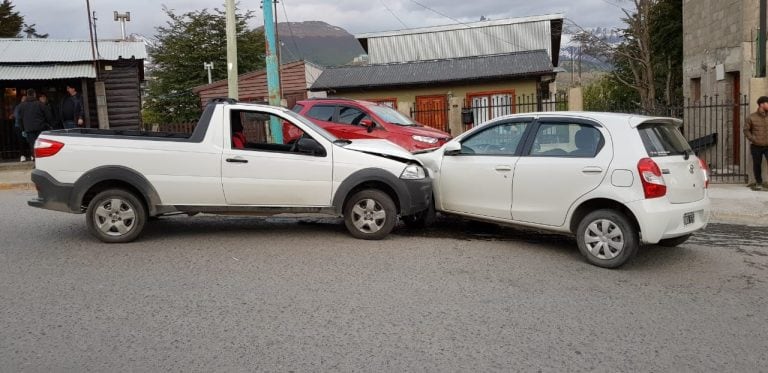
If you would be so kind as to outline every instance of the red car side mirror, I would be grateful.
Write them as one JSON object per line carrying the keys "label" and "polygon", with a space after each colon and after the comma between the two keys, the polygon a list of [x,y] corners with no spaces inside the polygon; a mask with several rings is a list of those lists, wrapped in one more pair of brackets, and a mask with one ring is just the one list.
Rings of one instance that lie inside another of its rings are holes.
{"label": "red car side mirror", "polygon": [[368,119],[364,119],[360,121],[360,125],[367,128],[367,130],[369,133],[373,131],[375,126],[375,124],[372,120]]}

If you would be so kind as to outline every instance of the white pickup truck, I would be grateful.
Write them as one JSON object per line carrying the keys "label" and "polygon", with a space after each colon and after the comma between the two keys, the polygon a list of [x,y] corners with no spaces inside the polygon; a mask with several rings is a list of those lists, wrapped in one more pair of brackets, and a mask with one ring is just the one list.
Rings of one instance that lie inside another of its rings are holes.
{"label": "white pickup truck", "polygon": [[208,105],[192,134],[90,129],[74,129],[43,132],[35,145],[36,168],[31,175],[39,196],[28,202],[30,206],[86,215],[88,228],[93,235],[105,242],[130,242],[138,237],[149,218],[167,214],[190,213],[271,215],[282,214],[325,214],[344,217],[345,225],[354,237],[365,239],[382,239],[394,228],[399,214],[406,223],[418,224],[431,204],[431,180],[419,161],[405,150],[385,140],[348,140],[338,139],[299,115],[282,108],[263,105],[239,103],[233,100],[218,100]]}

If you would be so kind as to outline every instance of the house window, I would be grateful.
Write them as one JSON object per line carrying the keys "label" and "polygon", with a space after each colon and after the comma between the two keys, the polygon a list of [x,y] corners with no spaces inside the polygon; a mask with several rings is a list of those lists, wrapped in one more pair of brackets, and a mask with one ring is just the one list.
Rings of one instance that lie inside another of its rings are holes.
{"label": "house window", "polygon": [[365,101],[373,102],[382,105],[395,109],[397,109],[397,99],[395,98],[372,98],[370,99],[365,99]]}
{"label": "house window", "polygon": [[692,78],[690,82],[690,97],[693,102],[699,102],[701,99],[701,78]]}
{"label": "house window", "polygon": [[495,118],[501,116],[515,113],[515,93],[513,89],[509,91],[501,91],[487,92],[469,93],[467,101],[471,108],[474,116],[474,124],[477,125]]}

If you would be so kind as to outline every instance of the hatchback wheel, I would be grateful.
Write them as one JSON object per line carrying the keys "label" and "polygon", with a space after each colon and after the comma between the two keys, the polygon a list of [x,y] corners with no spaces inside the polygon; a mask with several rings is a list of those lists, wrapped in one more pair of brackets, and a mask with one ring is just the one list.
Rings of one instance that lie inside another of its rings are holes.
{"label": "hatchback wheel", "polygon": [[381,239],[390,233],[396,223],[397,213],[395,205],[391,198],[385,193],[378,190],[363,190],[353,195],[347,202],[344,211],[344,218],[345,224],[348,230],[354,237],[369,240],[376,240]]}
{"label": "hatchback wheel", "polygon": [[614,210],[603,209],[595,211],[584,217],[579,224],[576,233],[577,243],[580,251],[587,261],[595,265],[606,268],[616,268],[626,263],[638,251],[639,243],[637,231],[624,214]]}
{"label": "hatchback wheel", "polygon": [[147,219],[146,209],[143,204],[133,193],[120,189],[111,189],[98,194],[90,202],[86,212],[87,225],[91,234],[104,242],[111,243],[123,243],[135,240],[143,229]]}

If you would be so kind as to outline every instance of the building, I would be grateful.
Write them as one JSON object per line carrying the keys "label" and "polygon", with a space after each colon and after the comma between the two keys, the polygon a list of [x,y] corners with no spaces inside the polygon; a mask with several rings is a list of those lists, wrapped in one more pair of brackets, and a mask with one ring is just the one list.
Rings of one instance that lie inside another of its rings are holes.
{"label": "building", "polygon": [[742,132],[744,121],[749,112],[756,110],[755,102],[760,95],[768,95],[766,80],[757,78],[759,19],[759,0],[683,0],[684,55],[683,72],[684,95],[687,101],[684,130],[686,137],[700,147],[696,150],[709,162],[714,174],[724,176],[732,175],[737,179],[745,179],[751,170],[751,160],[748,155],[747,144]]}
{"label": "building", "polygon": [[[355,35],[368,55],[369,65],[340,67],[326,69],[311,87],[311,91],[325,91],[328,95],[370,100],[396,107],[424,124],[448,131],[450,107],[463,106],[472,111],[474,122],[480,123],[497,116],[520,111],[524,100],[528,111],[540,110],[542,103],[549,99],[558,63],[563,15],[552,15],[488,21]],[[461,128],[450,128],[455,132]]]}
{"label": "building", "polygon": [[[282,92],[282,96],[286,101],[286,106],[290,108],[298,101],[310,97],[325,97],[322,93],[309,94],[308,89],[322,72],[322,67],[307,61],[297,61],[281,65],[280,72]],[[239,75],[238,82],[239,100],[244,101],[268,101],[266,70],[260,70]],[[193,88],[193,92],[199,96],[202,106],[213,98],[228,97],[228,85],[227,80],[220,80],[207,85],[203,85]]]}
{"label": "building", "polygon": [[140,42],[114,41],[99,40],[96,52],[97,60],[93,60],[94,52],[89,41],[45,39],[0,39],[0,91],[2,103],[0,109],[0,159],[16,159],[21,146],[12,130],[12,122],[10,118],[24,91],[31,88],[47,95],[55,111],[59,102],[65,97],[67,84],[75,84],[85,99],[85,123],[87,127],[114,128],[137,128],[141,123],[141,84],[144,79],[144,61],[147,57],[145,45]]}

